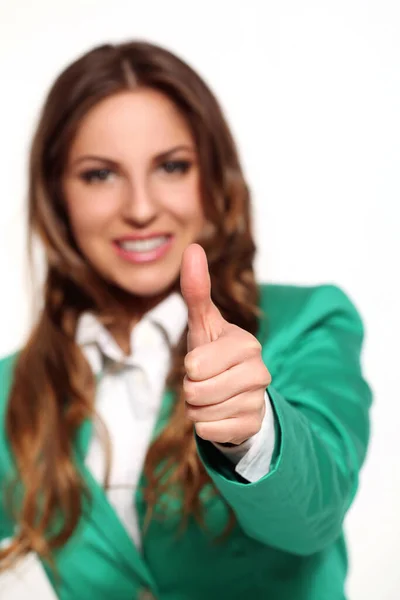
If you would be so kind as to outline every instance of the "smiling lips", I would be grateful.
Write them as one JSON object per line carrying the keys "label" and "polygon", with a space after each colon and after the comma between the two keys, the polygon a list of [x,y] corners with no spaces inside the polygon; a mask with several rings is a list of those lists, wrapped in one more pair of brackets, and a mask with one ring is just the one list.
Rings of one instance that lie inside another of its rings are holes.
{"label": "smiling lips", "polygon": [[172,245],[174,237],[170,234],[152,234],[154,235],[140,236],[128,236],[114,241],[114,246],[119,256],[133,263],[144,263],[156,261],[165,255]]}

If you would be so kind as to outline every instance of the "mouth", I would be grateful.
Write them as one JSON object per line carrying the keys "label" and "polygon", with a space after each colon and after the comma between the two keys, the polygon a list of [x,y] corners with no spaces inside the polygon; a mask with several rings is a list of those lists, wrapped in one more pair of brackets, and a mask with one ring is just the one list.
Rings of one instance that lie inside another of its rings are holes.
{"label": "mouth", "polygon": [[162,234],[158,235],[153,235],[141,238],[137,237],[123,238],[114,240],[114,246],[119,256],[133,263],[144,263],[156,261],[165,255],[171,247],[174,239],[174,236],[170,234]]}

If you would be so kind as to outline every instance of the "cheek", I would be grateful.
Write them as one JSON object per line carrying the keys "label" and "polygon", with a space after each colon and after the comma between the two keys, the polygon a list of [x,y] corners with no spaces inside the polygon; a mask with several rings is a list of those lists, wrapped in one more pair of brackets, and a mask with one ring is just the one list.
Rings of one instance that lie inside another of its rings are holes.
{"label": "cheek", "polygon": [[201,228],[204,222],[204,213],[200,191],[200,188],[196,177],[178,185],[173,187],[166,187],[163,191],[163,203],[164,209],[172,215],[183,227],[197,230]]}
{"label": "cheek", "polygon": [[114,203],[86,197],[82,194],[69,194],[66,199],[67,210],[73,234],[77,239],[85,241],[88,237],[104,231],[115,216],[116,210]]}
{"label": "cheek", "polygon": [[175,215],[181,222],[184,226],[188,227],[192,226],[198,228],[202,226],[204,219],[204,215],[202,207],[201,202],[196,202],[190,203],[186,201],[181,205],[175,207]]}

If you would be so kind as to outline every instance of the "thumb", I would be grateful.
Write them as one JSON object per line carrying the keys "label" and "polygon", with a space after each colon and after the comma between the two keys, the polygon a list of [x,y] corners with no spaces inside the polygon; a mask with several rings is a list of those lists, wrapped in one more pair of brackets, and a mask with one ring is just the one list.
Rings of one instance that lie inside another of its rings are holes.
{"label": "thumb", "polygon": [[189,351],[196,347],[213,341],[219,337],[223,330],[224,320],[218,309],[211,300],[211,284],[206,254],[201,246],[197,244],[192,244],[185,249],[182,259],[180,281],[182,295],[188,307],[188,318],[189,332],[188,341]]}

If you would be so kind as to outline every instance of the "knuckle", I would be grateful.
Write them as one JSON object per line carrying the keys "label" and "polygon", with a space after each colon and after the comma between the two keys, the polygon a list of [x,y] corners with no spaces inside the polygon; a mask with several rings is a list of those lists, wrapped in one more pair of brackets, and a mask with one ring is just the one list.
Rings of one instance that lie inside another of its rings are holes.
{"label": "knuckle", "polygon": [[260,394],[254,394],[251,403],[250,402],[249,407],[248,414],[250,414],[259,415],[261,410],[263,409],[265,403],[263,395],[261,398]]}
{"label": "knuckle", "polygon": [[207,424],[203,422],[199,422],[195,424],[195,429],[198,436],[206,441],[210,439],[210,430]]}
{"label": "knuckle", "polygon": [[258,418],[254,418],[249,421],[249,426],[248,430],[249,434],[249,438],[255,435],[260,431],[261,427],[261,422],[259,418],[257,417]]}
{"label": "knuckle", "polygon": [[185,377],[183,381],[183,389],[185,397],[186,402],[189,404],[195,404],[198,395],[197,392],[197,387],[195,383],[186,377]]}
{"label": "knuckle", "polygon": [[248,356],[253,357],[259,355],[261,351],[262,347],[258,340],[253,336],[251,336],[248,341],[246,345],[246,351],[248,355]]}
{"label": "knuckle", "polygon": [[198,375],[199,371],[199,359],[192,351],[185,356],[184,363],[184,367],[187,374],[190,379],[196,379]]}
{"label": "knuckle", "polygon": [[198,421],[198,411],[187,405],[186,406],[186,415],[187,417],[190,421],[194,422]]}
{"label": "knuckle", "polygon": [[253,362],[249,363],[249,373],[251,373],[250,385],[249,389],[253,391],[259,390],[261,388],[266,389],[271,382],[271,377],[268,370],[265,366],[263,362],[260,363],[259,358]]}
{"label": "knuckle", "polygon": [[271,383],[272,379],[270,374],[267,368],[263,363],[262,366],[260,370],[260,380],[259,378],[260,383],[260,387],[266,387]]}

